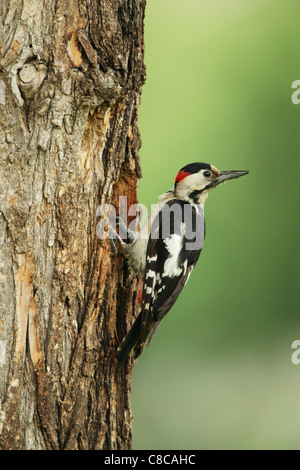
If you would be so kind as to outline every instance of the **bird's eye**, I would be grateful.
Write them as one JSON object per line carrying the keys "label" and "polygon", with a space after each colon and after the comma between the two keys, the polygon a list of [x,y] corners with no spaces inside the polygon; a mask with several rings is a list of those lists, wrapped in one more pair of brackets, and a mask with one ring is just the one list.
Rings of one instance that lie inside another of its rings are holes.
{"label": "bird's eye", "polygon": [[211,176],[211,172],[209,171],[204,171],[203,175],[206,177],[210,177]]}

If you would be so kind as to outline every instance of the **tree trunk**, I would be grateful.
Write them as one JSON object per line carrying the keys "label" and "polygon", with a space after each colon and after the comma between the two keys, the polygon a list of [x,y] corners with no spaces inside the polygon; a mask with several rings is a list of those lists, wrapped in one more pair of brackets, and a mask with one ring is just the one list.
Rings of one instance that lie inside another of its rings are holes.
{"label": "tree trunk", "polygon": [[128,276],[121,256],[114,257],[109,241],[97,238],[97,207],[102,203],[111,203],[118,207],[119,195],[127,195],[129,205],[137,202],[136,183],[141,174],[138,154],[140,139],[137,121],[141,88],[145,80],[143,29],[145,0],[61,0],[42,2],[38,0],[2,0],[0,7],[0,378],[0,449],[131,449],[130,383],[131,377],[131,364],[115,378],[116,348],[135,317],[136,281]]}

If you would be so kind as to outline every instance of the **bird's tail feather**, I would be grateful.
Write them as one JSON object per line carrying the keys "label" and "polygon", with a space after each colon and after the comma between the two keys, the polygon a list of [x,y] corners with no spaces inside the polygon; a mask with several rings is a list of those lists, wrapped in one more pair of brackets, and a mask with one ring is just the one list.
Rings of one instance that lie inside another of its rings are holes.
{"label": "bird's tail feather", "polygon": [[117,356],[118,362],[116,372],[118,373],[133,347],[135,346],[140,337],[141,331],[141,314],[139,314],[133,324],[131,328],[121,343],[117,350]]}

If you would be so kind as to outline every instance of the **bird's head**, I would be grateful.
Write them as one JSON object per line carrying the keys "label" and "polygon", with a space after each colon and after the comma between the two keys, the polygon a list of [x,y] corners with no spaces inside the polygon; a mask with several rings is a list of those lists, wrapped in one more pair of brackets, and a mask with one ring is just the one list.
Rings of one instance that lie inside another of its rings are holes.
{"label": "bird's head", "polygon": [[174,189],[175,195],[181,199],[192,201],[196,203],[204,203],[207,197],[209,191],[216,187],[227,180],[234,179],[249,173],[248,171],[238,171],[234,170],[230,171],[220,171],[212,165],[200,162],[196,162],[187,165],[180,170],[176,176]]}

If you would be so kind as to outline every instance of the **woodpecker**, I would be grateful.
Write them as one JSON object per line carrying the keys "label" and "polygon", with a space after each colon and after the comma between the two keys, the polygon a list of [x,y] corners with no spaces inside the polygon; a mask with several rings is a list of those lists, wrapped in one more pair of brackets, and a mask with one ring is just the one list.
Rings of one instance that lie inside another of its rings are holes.
{"label": "woodpecker", "polygon": [[[174,188],[161,196],[158,204],[150,216],[150,222],[143,226],[136,238],[132,231],[127,232],[131,243],[126,244],[118,237],[123,249],[131,273],[142,280],[143,284],[142,291],[141,310],[129,331],[117,349],[117,357],[118,361],[117,370],[119,370],[133,348],[136,359],[152,339],[162,320],[174,304],[188,280],[191,273],[199,258],[204,243],[205,233],[204,204],[210,191],[226,181],[248,174],[248,171],[220,171],[214,166],[206,163],[196,162],[184,166],[176,175]],[[119,223],[124,226],[124,222],[119,219]]]}

